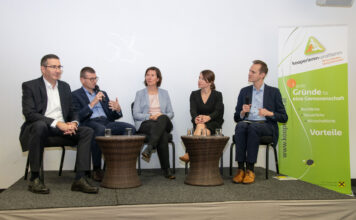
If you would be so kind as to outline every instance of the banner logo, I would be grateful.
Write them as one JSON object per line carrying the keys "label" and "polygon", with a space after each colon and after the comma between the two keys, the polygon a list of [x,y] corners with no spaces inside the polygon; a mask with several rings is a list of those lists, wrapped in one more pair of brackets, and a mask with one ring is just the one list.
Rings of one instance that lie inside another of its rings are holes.
{"label": "banner logo", "polygon": [[306,47],[304,54],[306,55],[310,55],[322,52],[326,51],[325,50],[325,49],[321,43],[314,37],[311,36],[309,39],[307,44]]}

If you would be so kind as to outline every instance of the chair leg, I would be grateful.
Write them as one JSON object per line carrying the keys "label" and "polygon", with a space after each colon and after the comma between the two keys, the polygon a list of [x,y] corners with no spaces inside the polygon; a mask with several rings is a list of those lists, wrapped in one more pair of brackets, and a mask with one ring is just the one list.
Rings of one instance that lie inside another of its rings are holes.
{"label": "chair leg", "polygon": [[27,180],[28,173],[29,167],[29,155],[28,155],[25,169],[24,180]]}
{"label": "chair leg", "polygon": [[269,165],[269,145],[266,145],[266,179],[268,179]]}
{"label": "chair leg", "polygon": [[63,175],[62,174],[63,165],[65,153],[65,146],[61,146],[62,150],[62,155],[60,165],[59,172],[59,176]]}
{"label": "chair leg", "polygon": [[185,172],[186,176],[188,172],[188,163],[190,162],[185,162]]}
{"label": "chair leg", "polygon": [[277,154],[277,150],[275,147],[274,148],[272,144],[271,146],[273,147],[274,153],[276,167],[276,171],[278,175],[279,173],[278,158]]}
{"label": "chair leg", "polygon": [[170,142],[172,146],[172,160],[173,174],[175,174],[175,143],[172,141]]}
{"label": "chair leg", "polygon": [[229,172],[230,176],[232,176],[232,172],[233,160],[233,148],[235,144],[232,142],[230,146],[230,161]]}
{"label": "chair leg", "polygon": [[[141,156],[140,158],[141,154],[141,152],[140,150],[140,154],[139,154],[137,159],[138,161],[138,172],[137,170],[139,176],[140,174],[141,176]],[[140,148],[142,149],[144,145]]]}
{"label": "chair leg", "polygon": [[220,161],[220,172],[222,176],[223,174],[223,153],[222,153]]}

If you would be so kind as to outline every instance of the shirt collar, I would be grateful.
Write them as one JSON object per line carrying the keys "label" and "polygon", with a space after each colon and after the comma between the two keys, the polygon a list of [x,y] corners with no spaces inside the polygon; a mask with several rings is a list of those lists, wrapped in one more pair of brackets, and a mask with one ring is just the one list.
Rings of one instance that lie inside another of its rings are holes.
{"label": "shirt collar", "polygon": [[95,95],[96,94],[93,90],[93,93],[90,93],[83,85],[82,87],[84,90],[86,94],[91,95]]}
{"label": "shirt collar", "polygon": [[261,92],[259,91],[264,91],[265,84],[263,83],[261,87],[260,86],[260,90],[257,90],[255,86],[253,86],[253,90],[256,91]]}
{"label": "shirt collar", "polygon": [[58,81],[56,81],[56,83],[54,87],[53,87],[51,83],[49,83],[43,76],[43,78],[46,88],[55,89],[58,87]]}

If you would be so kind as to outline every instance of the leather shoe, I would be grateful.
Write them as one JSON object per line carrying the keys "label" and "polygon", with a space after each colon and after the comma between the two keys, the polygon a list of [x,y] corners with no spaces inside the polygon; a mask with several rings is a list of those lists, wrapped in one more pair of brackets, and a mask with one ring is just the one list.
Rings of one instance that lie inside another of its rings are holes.
{"label": "leather shoe", "polygon": [[96,187],[90,185],[87,180],[83,177],[78,180],[74,181],[71,187],[71,190],[74,191],[80,191],[86,193],[98,193],[99,189]]}
{"label": "leather shoe", "polygon": [[103,178],[104,174],[104,171],[102,170],[94,170],[92,175],[92,179],[98,182],[101,182]]}
{"label": "leather shoe", "polygon": [[170,168],[166,169],[163,169],[163,171],[165,178],[170,179],[175,179],[176,178],[173,174]]}
{"label": "leather shoe", "polygon": [[188,163],[190,160],[188,152],[187,154],[186,152],[183,156],[179,157],[180,160],[186,163]]}
{"label": "leather shoe", "polygon": [[255,180],[255,175],[253,171],[249,170],[247,170],[244,178],[243,181],[244,184],[250,184],[254,182]]}
{"label": "leather shoe", "polygon": [[34,193],[43,194],[49,194],[49,187],[48,189],[40,179],[38,176],[37,178],[35,178],[32,182],[31,180],[28,186],[28,190]]}
{"label": "leather shoe", "polygon": [[142,159],[146,161],[147,162],[151,161],[150,160],[151,154],[152,154],[153,146],[151,145],[147,145],[147,147],[143,150],[142,155]]}
{"label": "leather shoe", "polygon": [[236,183],[242,183],[244,179],[245,175],[245,171],[243,169],[239,169],[238,168],[237,173],[233,178],[233,182]]}

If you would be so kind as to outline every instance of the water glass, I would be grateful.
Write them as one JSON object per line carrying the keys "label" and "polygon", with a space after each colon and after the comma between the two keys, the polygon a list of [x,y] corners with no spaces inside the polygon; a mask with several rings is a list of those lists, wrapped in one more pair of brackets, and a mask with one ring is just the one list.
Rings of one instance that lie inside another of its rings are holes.
{"label": "water glass", "polygon": [[187,136],[192,136],[192,129],[190,128],[188,129],[187,130]]}
{"label": "water glass", "polygon": [[215,136],[223,136],[222,131],[222,129],[221,128],[217,128],[216,130],[215,128]]}
{"label": "water glass", "polygon": [[132,134],[132,128],[126,128],[125,131],[126,129],[126,134],[129,136],[133,135]]}
{"label": "water glass", "polygon": [[105,137],[110,137],[111,135],[111,129],[106,128],[105,131]]}

